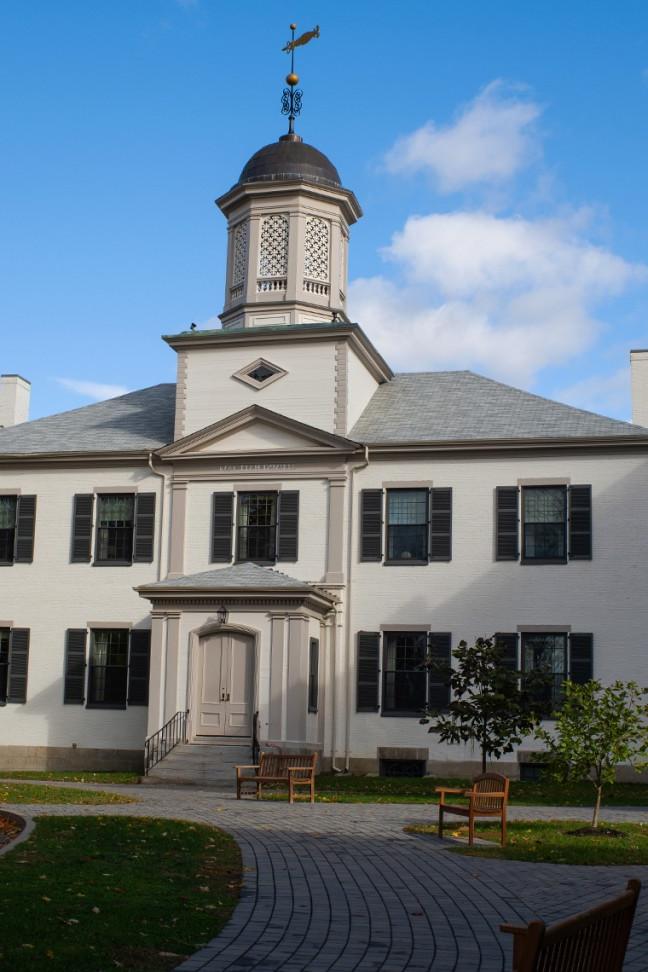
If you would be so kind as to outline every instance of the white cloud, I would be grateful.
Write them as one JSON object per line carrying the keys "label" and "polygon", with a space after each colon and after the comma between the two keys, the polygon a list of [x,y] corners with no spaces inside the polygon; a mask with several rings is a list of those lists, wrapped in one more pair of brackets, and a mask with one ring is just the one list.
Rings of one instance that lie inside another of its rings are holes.
{"label": "white cloud", "polygon": [[525,96],[523,88],[495,80],[481,91],[479,95],[464,108],[453,124],[440,127],[429,121],[411,134],[399,138],[386,156],[387,169],[393,173],[429,172],[435,177],[442,192],[452,192],[478,183],[500,183],[509,179],[539,154],[539,146],[534,124],[542,110],[539,105]]}
{"label": "white cloud", "polygon": [[354,281],[349,292],[353,317],[361,322],[391,363],[398,368],[475,368],[528,387],[542,367],[567,361],[593,344],[602,327],[593,314],[598,302],[624,290],[631,282],[646,279],[648,268],[631,264],[609,251],[591,244],[584,236],[589,214],[583,210],[568,218],[541,220],[497,217],[481,211],[410,217],[382,254],[401,270],[397,282],[382,276]]}
{"label": "white cloud", "polygon": [[126,386],[111,384],[107,384],[89,381],[57,377],[55,380],[63,387],[79,395],[99,401],[119,396],[127,393],[129,390]]}
{"label": "white cloud", "polygon": [[587,378],[559,390],[555,393],[555,397],[577,407],[605,414],[615,414],[623,416],[630,422],[630,371],[629,367],[623,367],[607,375],[598,375]]}

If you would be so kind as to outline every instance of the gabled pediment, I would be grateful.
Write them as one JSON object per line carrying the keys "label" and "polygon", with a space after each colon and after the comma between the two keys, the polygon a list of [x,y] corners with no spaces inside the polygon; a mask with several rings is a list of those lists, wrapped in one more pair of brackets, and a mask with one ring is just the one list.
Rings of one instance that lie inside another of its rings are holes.
{"label": "gabled pediment", "polygon": [[343,437],[318,429],[257,405],[252,405],[224,419],[182,438],[160,450],[158,454],[164,458],[195,458],[216,455],[248,455],[274,453],[281,454],[349,454],[361,448],[357,443]]}

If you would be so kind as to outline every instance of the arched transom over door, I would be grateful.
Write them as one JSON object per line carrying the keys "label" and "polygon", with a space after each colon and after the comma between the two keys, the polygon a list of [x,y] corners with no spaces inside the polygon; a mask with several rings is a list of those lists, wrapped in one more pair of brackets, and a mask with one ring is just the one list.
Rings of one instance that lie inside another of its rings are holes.
{"label": "arched transom over door", "polygon": [[197,735],[250,737],[252,730],[254,647],[254,640],[250,635],[234,632],[224,632],[207,636],[200,641],[199,654],[196,729]]}

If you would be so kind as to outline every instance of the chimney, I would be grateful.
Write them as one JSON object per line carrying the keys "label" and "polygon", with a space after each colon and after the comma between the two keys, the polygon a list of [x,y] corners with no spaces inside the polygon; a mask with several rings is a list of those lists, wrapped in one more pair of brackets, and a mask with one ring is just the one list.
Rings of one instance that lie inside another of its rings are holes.
{"label": "chimney", "polygon": [[0,376],[0,428],[12,426],[27,421],[29,414],[31,383],[17,374],[9,374]]}

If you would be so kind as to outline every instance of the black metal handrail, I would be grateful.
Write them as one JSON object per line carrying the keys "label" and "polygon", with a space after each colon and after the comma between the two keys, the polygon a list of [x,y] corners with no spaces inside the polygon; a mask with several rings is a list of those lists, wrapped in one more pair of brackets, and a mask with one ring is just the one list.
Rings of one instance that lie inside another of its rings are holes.
{"label": "black metal handrail", "polygon": [[257,765],[259,757],[259,742],[258,733],[259,713],[255,712],[253,716],[252,729],[252,763]]}
{"label": "black metal handrail", "polygon": [[188,710],[176,712],[158,731],[145,740],[144,769],[145,775],[173,749],[180,743],[187,741],[186,732]]}

